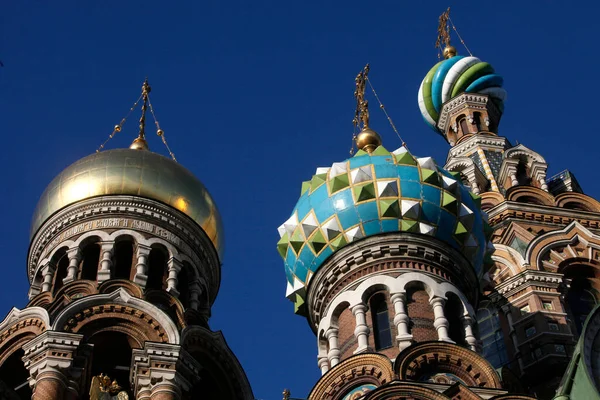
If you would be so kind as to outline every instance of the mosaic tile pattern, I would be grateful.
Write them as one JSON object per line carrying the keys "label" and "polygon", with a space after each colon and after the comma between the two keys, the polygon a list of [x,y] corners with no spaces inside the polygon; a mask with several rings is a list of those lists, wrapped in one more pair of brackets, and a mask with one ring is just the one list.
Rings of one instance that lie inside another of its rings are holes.
{"label": "mosaic tile pattern", "polygon": [[487,158],[489,164],[493,174],[495,178],[498,178],[499,173],[503,160],[503,155],[501,152],[495,151],[488,151],[484,150],[485,157]]}
{"label": "mosaic tile pattern", "polygon": [[291,215],[278,229],[280,236],[277,248],[284,261],[288,285],[286,296],[299,307],[303,301],[305,289],[311,277],[329,256],[347,244],[363,238],[383,233],[400,231],[433,236],[447,243],[464,254],[478,274],[481,274],[484,257],[490,250],[486,236],[489,230],[484,214],[480,210],[480,197],[473,194],[461,183],[458,177],[442,169],[431,157],[414,158],[404,146],[391,153],[380,145],[371,155],[359,150],[354,157],[326,168],[318,168],[312,179],[302,183],[301,196]]}

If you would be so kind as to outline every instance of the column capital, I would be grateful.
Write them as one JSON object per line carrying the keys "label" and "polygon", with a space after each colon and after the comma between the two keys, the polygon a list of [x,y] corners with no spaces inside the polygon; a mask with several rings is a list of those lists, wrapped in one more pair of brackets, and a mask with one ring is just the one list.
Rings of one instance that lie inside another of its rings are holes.
{"label": "column capital", "polygon": [[149,392],[153,395],[158,392],[169,392],[174,399],[180,399],[182,392],[189,391],[195,383],[199,380],[200,364],[179,345],[150,342],[146,342],[143,349],[134,349],[132,354],[131,377],[134,384],[134,392],[146,396]]}
{"label": "column capital", "polygon": [[447,299],[443,297],[437,296],[433,296],[429,301],[429,303],[433,306],[439,305],[444,306]]}
{"label": "column capital", "polygon": [[137,244],[135,249],[137,257],[142,256],[148,256],[151,250],[152,250],[150,246],[138,243]]}
{"label": "column capital", "polygon": [[100,242],[101,249],[101,253],[108,252],[112,253],[111,254],[111,256],[114,251],[115,241],[104,241]]}
{"label": "column capital", "polygon": [[329,327],[325,332],[325,336],[329,341],[330,337],[334,336],[337,338],[339,331],[339,329],[335,327]]}
{"label": "column capital", "polygon": [[23,346],[24,354],[23,359],[25,367],[29,370],[30,376],[30,384],[34,389],[39,382],[46,379],[50,379],[59,382],[63,389],[73,385],[68,382],[76,383],[73,379],[77,380],[81,375],[81,371],[73,366],[73,362],[77,356],[77,352],[83,339],[83,335],[63,332],[51,331],[45,331]]}
{"label": "column capital", "polygon": [[169,269],[174,269],[178,272],[180,271],[183,266],[183,265],[182,261],[175,257],[170,257],[167,263]]}
{"label": "column capital", "polygon": [[67,250],[67,255],[69,260],[74,259],[80,260],[82,257],[82,252],[80,248],[78,247],[74,247]]}
{"label": "column capital", "polygon": [[390,301],[393,303],[398,302],[396,301],[401,301],[405,302],[406,300],[406,292],[394,292],[396,293],[391,293],[390,297]]}
{"label": "column capital", "polygon": [[366,312],[368,308],[366,304],[363,303],[359,303],[351,307],[351,310],[354,316],[358,315],[356,314],[359,313],[364,313]]}

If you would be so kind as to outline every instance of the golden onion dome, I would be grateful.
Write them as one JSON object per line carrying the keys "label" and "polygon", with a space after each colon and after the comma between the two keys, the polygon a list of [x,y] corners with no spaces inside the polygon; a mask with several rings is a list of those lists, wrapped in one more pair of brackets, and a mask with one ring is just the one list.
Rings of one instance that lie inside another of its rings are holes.
{"label": "golden onion dome", "polygon": [[212,198],[202,183],[189,171],[175,161],[153,152],[134,149],[116,149],[95,153],[77,161],[61,172],[46,188],[39,201],[34,213],[31,229],[32,238],[44,222],[59,210],[76,202],[97,196],[110,195],[130,195],[151,199],[168,205],[186,214],[204,230],[214,245],[220,257],[222,257],[223,243],[223,232],[220,214]]}

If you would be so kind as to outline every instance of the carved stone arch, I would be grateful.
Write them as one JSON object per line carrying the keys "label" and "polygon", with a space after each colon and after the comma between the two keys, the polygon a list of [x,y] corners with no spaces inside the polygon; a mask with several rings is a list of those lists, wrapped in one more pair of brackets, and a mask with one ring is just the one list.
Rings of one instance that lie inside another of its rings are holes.
{"label": "carved stone arch", "polygon": [[147,240],[143,235],[136,231],[128,229],[120,229],[115,231],[110,234],[110,241],[117,241],[124,236],[128,236],[132,238],[135,244],[146,244]]}
{"label": "carved stone arch", "polygon": [[463,347],[453,344],[436,341],[416,343],[403,350],[396,359],[394,365],[394,370],[400,380],[420,381],[432,371],[449,373],[454,375],[462,381],[466,386],[498,389],[502,388],[500,377],[491,364],[480,355]]}
{"label": "carved stone arch", "polygon": [[44,293],[39,293],[30,299],[29,304],[28,302],[27,307],[37,307],[48,308],[51,303],[52,303],[53,297],[51,293],[52,292],[42,292]]}
{"label": "carved stone arch", "polygon": [[593,198],[584,194],[579,193],[575,192],[564,192],[555,196],[555,205],[558,207],[577,210],[581,210],[591,212],[600,212],[600,202]]}
{"label": "carved stone arch", "polygon": [[422,285],[429,296],[430,301],[434,296],[445,298],[444,294],[438,282],[437,283],[434,279],[427,275],[415,272],[410,272],[400,275],[397,279],[399,282],[401,288],[401,292],[406,292],[412,285],[417,284]]}
{"label": "carved stone arch", "polygon": [[395,399],[428,400],[450,400],[450,398],[444,394],[424,386],[407,382],[400,382],[396,381],[376,389],[369,393],[365,400],[374,400]]}
{"label": "carved stone arch", "polygon": [[102,282],[98,287],[97,292],[103,294],[107,294],[113,292],[117,290],[122,289],[126,291],[132,296],[139,298],[143,298],[143,291],[141,287],[137,284],[129,280],[121,279],[112,279]]}
{"label": "carved stone arch", "polygon": [[564,247],[578,241],[585,241],[592,252],[590,259],[600,259],[600,236],[594,234],[581,225],[578,221],[574,221],[562,229],[547,232],[535,238],[528,246],[524,259],[526,263],[540,270],[544,270],[545,256],[555,248]]}
{"label": "carved stone arch", "polygon": [[0,324],[0,367],[4,362],[16,349],[20,349],[23,345],[42,333],[48,329],[50,325],[50,318],[47,311],[43,308],[34,306],[20,310],[13,307],[4,319]]}
{"label": "carved stone arch", "polygon": [[455,295],[460,301],[462,305],[463,311],[463,315],[467,315],[473,317],[475,316],[475,311],[462,292],[458,290],[455,286],[447,282],[444,282],[440,285],[441,293],[443,293],[443,297],[448,298],[448,294]]}
{"label": "carved stone arch", "polygon": [[[350,389],[361,384],[371,383],[377,386],[385,385],[394,379],[394,373],[391,362],[385,355],[374,353],[360,354],[349,357],[324,374],[313,388],[308,397],[308,400],[338,399]],[[362,371],[357,375],[356,371]]]}
{"label": "carved stone arch", "polygon": [[155,305],[168,315],[174,323],[176,323],[179,329],[183,329],[187,325],[185,319],[185,310],[179,299],[167,292],[162,290],[150,290],[145,293],[144,298],[146,301]]}
{"label": "carved stone arch", "polygon": [[530,149],[522,144],[519,144],[509,149],[504,152],[504,159],[513,159],[526,158],[529,162],[538,161],[536,162],[546,163],[545,159],[538,153]]}
{"label": "carved stone arch", "polygon": [[[110,293],[93,295],[74,301],[58,314],[52,325],[53,330],[77,333],[96,328],[100,325],[106,325],[132,332],[144,341],[167,342],[171,344],[179,344],[180,336],[176,325],[167,314],[151,303],[132,296],[123,289],[121,288]],[[110,324],[103,324],[105,319],[110,319]]]}
{"label": "carved stone arch", "polygon": [[75,299],[91,295],[98,294],[98,289],[96,283],[91,281],[85,280],[76,280],[68,283],[59,290],[54,296],[55,300],[64,297],[71,299]]}
{"label": "carved stone arch", "polygon": [[166,241],[160,238],[153,237],[146,240],[145,240],[144,244],[148,246],[153,248],[157,246],[164,247],[166,250],[169,258],[174,257],[178,258],[182,256],[180,254],[179,252],[173,245]]}
{"label": "carved stone arch", "polygon": [[492,191],[488,191],[481,194],[481,210],[487,211],[500,204],[505,201],[504,197],[501,193]]}
{"label": "carved stone arch", "polygon": [[100,230],[96,230],[87,232],[78,237],[75,241],[73,247],[77,247],[82,250],[86,245],[95,239],[99,241],[105,241],[107,242],[112,240],[110,234],[104,231]]}
{"label": "carved stone arch", "polygon": [[492,260],[496,263],[504,266],[507,270],[509,272],[508,277],[511,277],[521,272],[525,269],[524,265],[525,261],[522,255],[516,250],[509,246],[501,244],[494,244],[495,250],[492,256]]}
{"label": "carved stone arch", "polygon": [[[191,398],[201,398],[197,394],[202,393],[202,398],[217,398],[221,400],[252,399],[254,398],[248,379],[238,360],[229,347],[224,337],[220,331],[214,332],[200,326],[188,326],[182,332],[182,346],[201,366],[201,378],[198,387],[193,387],[190,393]],[[206,392],[213,389],[216,393]]]}
{"label": "carved stone arch", "polygon": [[533,186],[513,186],[506,191],[506,196],[507,200],[517,202],[541,205],[553,207],[555,203],[554,197],[549,193],[541,189],[537,188]]}

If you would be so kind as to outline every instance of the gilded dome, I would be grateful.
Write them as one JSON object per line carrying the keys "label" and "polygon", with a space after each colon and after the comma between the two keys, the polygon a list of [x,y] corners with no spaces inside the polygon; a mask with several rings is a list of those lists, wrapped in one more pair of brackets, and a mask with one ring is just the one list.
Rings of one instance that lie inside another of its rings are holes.
{"label": "gilded dome", "polygon": [[460,251],[469,261],[476,273],[481,277],[484,261],[490,250],[487,237],[490,232],[484,214],[480,209],[480,198],[463,185],[458,177],[440,168],[431,157],[417,158],[412,156],[404,146],[391,153],[380,145],[371,153],[359,150],[354,157],[325,168],[318,168],[311,180],[303,183],[300,198],[289,218],[278,228],[281,239],[276,246],[284,261],[288,285],[288,298],[295,293],[302,292],[321,265],[334,253],[351,242],[388,232],[407,232],[434,237]]}
{"label": "gilded dome", "polygon": [[[434,65],[426,75],[422,82],[418,92],[418,102],[421,113],[427,124],[433,129],[439,132],[437,125],[442,105],[449,100],[462,93],[476,93],[489,95],[498,108],[502,112],[507,92],[502,88],[503,82],[502,76],[496,74],[494,68],[489,64],[473,56],[467,57],[454,55]],[[450,51],[448,55],[453,55]]]}
{"label": "gilded dome", "polygon": [[116,149],[95,153],[77,161],[65,169],[50,183],[41,196],[34,213],[31,229],[32,238],[44,222],[55,213],[61,209],[82,200],[97,196],[110,195],[132,195],[155,200],[170,206],[184,213],[199,225],[209,237],[221,258],[223,249],[223,232],[220,214],[212,198],[202,183],[188,170],[176,162],[159,154],[148,151],[131,149]]}

